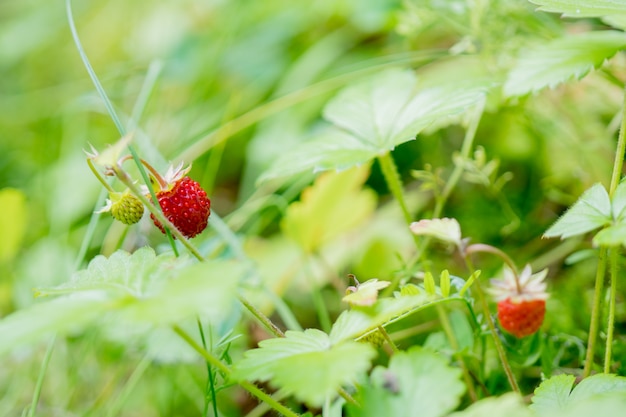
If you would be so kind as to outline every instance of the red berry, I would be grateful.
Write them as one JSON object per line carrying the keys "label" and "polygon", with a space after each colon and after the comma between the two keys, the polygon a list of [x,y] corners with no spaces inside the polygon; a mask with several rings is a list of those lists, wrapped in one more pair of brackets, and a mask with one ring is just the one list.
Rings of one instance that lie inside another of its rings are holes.
{"label": "red berry", "polygon": [[[175,184],[169,189],[156,192],[157,198],[165,216],[173,223],[182,234],[188,238],[193,238],[204,230],[208,223],[208,218],[210,214],[210,201],[205,192],[198,183],[186,176],[173,183]],[[165,234],[165,229],[151,213],[151,217],[155,225]]]}
{"label": "red berry", "polygon": [[503,329],[519,338],[531,335],[538,331],[543,322],[546,310],[546,304],[545,300],[540,299],[528,301],[523,301],[515,302],[510,297],[497,303],[498,314],[498,318]]}

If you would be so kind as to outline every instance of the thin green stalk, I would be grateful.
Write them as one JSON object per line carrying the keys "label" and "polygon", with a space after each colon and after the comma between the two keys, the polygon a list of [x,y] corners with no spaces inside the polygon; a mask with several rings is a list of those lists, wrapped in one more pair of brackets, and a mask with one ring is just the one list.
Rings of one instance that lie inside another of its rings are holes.
{"label": "thin green stalk", "polygon": [[39,372],[31,402],[30,408],[28,413],[28,417],[34,417],[35,415],[41,392],[43,386],[43,382],[54,348],[56,337],[56,333],[52,338],[49,343],[41,366]]}
{"label": "thin green stalk", "polygon": [[311,296],[317,315],[321,327],[324,332],[329,333],[332,326],[332,322],[321,292],[321,288],[316,285],[310,265],[308,261],[313,258],[310,256],[305,256],[302,261],[308,280],[311,284]]}
{"label": "thin green stalk", "polygon": [[470,398],[472,402],[476,402],[478,399],[471,376],[464,359],[459,353],[459,345],[446,312],[441,304],[436,304],[436,308],[440,323],[446,335],[454,354],[458,358],[465,383],[467,387]]}
{"label": "thin green stalk", "polygon": [[[484,108],[484,101],[474,109],[475,112],[467,129],[464,137],[460,153],[460,158],[467,159],[471,156],[474,141]],[[456,164],[440,196],[437,197],[435,207],[433,211],[433,218],[439,218],[450,195],[458,183],[463,173],[464,168],[462,164]]]}
{"label": "thin green stalk", "polygon": [[[208,362],[206,362],[207,374],[207,382],[205,386],[205,400],[204,405],[203,416],[208,416],[209,396],[211,397],[214,415],[216,417],[218,417],[217,404],[216,394],[215,390],[213,372],[211,364]],[[202,324],[198,316],[197,321],[198,330],[200,335],[203,348],[208,351],[207,345]],[[211,345],[212,347],[212,340]]]}
{"label": "thin green stalk", "polygon": [[619,268],[619,255],[617,250],[614,247],[610,252],[610,275],[611,279],[610,288],[609,309],[608,314],[607,333],[604,364],[604,373],[611,373],[612,357],[612,349],[614,333],[615,309]]}
{"label": "thin green stalk", "polygon": [[286,337],[282,330],[275,325],[272,321],[259,310],[249,302],[246,298],[240,295],[238,297],[241,303],[248,309],[250,313],[266,327],[274,336],[279,337]]}
{"label": "thin green stalk", "polygon": [[585,363],[583,371],[583,377],[588,377],[591,373],[594,363],[595,346],[599,329],[599,325],[602,301],[604,290],[604,282],[605,276],[607,255],[608,249],[601,246],[599,253],[598,264],[596,271],[596,276],[594,292],[594,298],[590,321],[590,325]]}
{"label": "thin green stalk", "polygon": [[378,330],[381,334],[385,340],[390,346],[394,354],[399,352],[400,351],[389,335],[385,328],[381,325],[382,326],[378,326]]}
{"label": "thin green stalk", "polygon": [[[520,389],[509,362],[504,348],[501,341],[491,314],[490,309],[479,279],[474,280],[474,287],[478,296],[478,300],[481,306],[491,334],[502,366],[511,387],[515,392],[520,393]],[[465,261],[470,273],[474,273],[475,269],[471,261],[467,255]]]}
{"label": "thin green stalk", "polygon": [[119,415],[122,408],[131,393],[138,383],[150,364],[151,360],[147,354],[137,366],[129,378],[122,391],[115,400],[109,409],[106,415],[108,417],[113,417]]}
{"label": "thin green stalk", "polygon": [[404,217],[407,224],[411,224],[413,219],[409,211],[405,201],[402,182],[395,163],[389,151],[388,152],[377,158],[388,188],[398,203],[402,211]]}
{"label": "thin green stalk", "polygon": [[[599,328],[600,313],[602,301],[607,260],[608,248],[601,248],[600,251],[596,275],[596,280],[594,292],[594,299],[590,324],[586,358],[583,373],[583,377],[588,377],[591,373],[596,341]],[[615,155],[609,191],[609,196],[612,198],[620,181],[626,146],[626,85],[624,88],[622,108],[622,118]],[[614,309],[616,290],[612,287],[617,283],[612,275],[611,282],[611,290],[609,304],[610,308],[608,322],[607,334],[613,334],[614,318]],[[611,353],[608,349],[605,353],[605,359],[604,370],[611,366],[607,364],[606,359],[610,359]]]}
{"label": "thin green stalk", "polygon": [[[216,357],[204,349],[190,335],[177,325],[173,325],[172,329],[209,363],[216,368],[226,377],[231,376],[231,370]],[[275,410],[287,417],[299,417],[296,413],[281,404],[272,397],[264,392],[253,384],[247,381],[239,381],[238,384],[260,400],[266,403]]]}

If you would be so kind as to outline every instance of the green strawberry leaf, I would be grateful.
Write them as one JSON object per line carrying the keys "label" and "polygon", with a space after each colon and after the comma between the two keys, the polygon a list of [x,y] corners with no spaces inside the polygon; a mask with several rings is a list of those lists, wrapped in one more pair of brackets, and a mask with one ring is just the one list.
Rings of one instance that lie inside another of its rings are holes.
{"label": "green strawberry leaf", "polygon": [[313,252],[325,243],[360,225],[370,217],[376,208],[376,194],[371,190],[362,188],[369,175],[369,167],[365,166],[338,173],[327,173],[317,178],[314,184],[303,191],[301,197],[301,201],[291,203],[281,223],[283,232],[298,243],[303,250],[308,253]]}
{"label": "green strawberry leaf", "polygon": [[617,187],[613,195],[612,200],[612,214],[614,219],[618,222],[626,220],[626,182],[621,182]]}
{"label": "green strawberry leaf", "polygon": [[518,417],[533,417],[534,415],[526,406],[519,394],[513,393],[509,393],[498,397],[494,397],[486,398],[473,404],[463,411],[453,413],[448,417],[474,417],[495,416]]}
{"label": "green strawberry leaf", "polygon": [[73,331],[79,331],[91,322],[96,320],[104,313],[113,309],[116,304],[108,300],[104,300],[100,297],[86,296],[82,293],[81,296],[65,296],[50,301],[39,303],[18,311],[0,320],[0,333],[2,337],[2,343],[0,343],[0,356],[6,354],[19,347],[40,341],[45,337],[57,333],[63,334]]}
{"label": "green strawberry leaf", "polygon": [[375,329],[379,326],[388,324],[403,318],[428,306],[433,299],[424,293],[417,295],[408,295],[395,298],[382,298],[375,302],[372,306],[355,308],[342,312],[333,325],[330,334],[331,342],[336,343],[345,340],[355,339]]}
{"label": "green strawberry leaf", "polygon": [[626,14],[626,3],[620,0],[529,0],[533,3],[540,6],[537,10],[548,12],[560,13],[564,16],[569,17],[598,17],[617,14]]}
{"label": "green strawberry leaf", "polygon": [[572,205],[544,234],[544,238],[559,237],[563,239],[583,234],[608,224],[612,221],[611,204],[608,193],[601,184],[595,184],[580,197],[577,202]]}
{"label": "green strawberry leaf", "polygon": [[609,58],[626,46],[626,33],[615,31],[604,31],[600,32],[590,32],[556,39],[550,42],[542,44],[524,51],[518,60],[517,64],[510,72],[504,87],[505,96],[519,96],[540,90],[546,87],[553,87],[572,78],[580,79],[591,70],[600,66]]}
{"label": "green strawberry leaf", "polygon": [[556,413],[565,409],[567,405],[572,387],[576,378],[572,375],[558,375],[544,381],[535,391],[535,394],[532,398],[532,405],[529,407],[539,415]]}
{"label": "green strawberry leaf", "polygon": [[378,367],[374,369],[368,382],[360,386],[356,396],[360,406],[348,404],[347,408],[349,417],[366,417],[395,416],[418,417],[438,417],[446,415],[452,410],[457,407],[465,390],[465,386],[460,380],[461,370],[451,367],[443,357],[420,347],[416,346],[405,352],[396,353],[391,359],[388,368]]}
{"label": "green strawberry leaf", "polygon": [[236,287],[245,270],[244,264],[227,261],[206,261],[177,271],[176,277],[154,286],[146,296],[137,298],[125,305],[122,311],[124,317],[133,320],[158,324],[171,324],[186,318],[198,315],[207,321],[218,322],[228,317],[236,305]]}
{"label": "green strawberry leaf", "polygon": [[144,247],[131,254],[122,250],[117,251],[108,258],[101,256],[95,257],[85,270],[78,271],[69,282],[56,287],[39,289],[38,295],[55,295],[81,292],[98,294],[105,299],[120,301],[115,310],[127,319],[157,324],[162,323],[173,323],[196,314],[217,321],[227,316],[232,310],[236,298],[235,289],[244,270],[243,266],[227,261],[210,261],[189,265],[187,260],[166,255],[157,256],[152,248]]}
{"label": "green strawberry leaf", "polygon": [[390,285],[390,281],[380,281],[377,279],[371,279],[355,287],[349,287],[348,290],[353,289],[353,293],[352,291],[342,298],[342,301],[346,302],[354,306],[370,306],[376,302],[379,290],[385,288]]}
{"label": "green strawberry leaf", "polygon": [[620,223],[622,224],[612,225],[605,228],[597,233],[593,238],[592,242],[594,246],[612,247],[621,245],[626,246],[626,223]]}
{"label": "green strawberry leaf", "polygon": [[170,255],[157,255],[151,247],[146,246],[137,250],[132,254],[122,250],[117,251],[108,257],[100,255],[93,258],[86,269],[77,271],[67,283],[51,288],[37,288],[36,296],[43,296],[67,294],[82,291],[89,291],[98,290],[114,292],[118,295],[127,295],[140,296],[147,291],[151,281],[159,281],[165,279],[162,275],[177,265],[181,265],[183,261],[174,258]]}
{"label": "green strawberry leaf", "polygon": [[371,361],[376,354],[374,349],[367,344],[349,341],[333,344],[327,334],[317,329],[309,329],[302,332],[288,331],[285,338],[268,339],[260,342],[259,348],[247,351],[243,360],[236,365],[233,378],[250,380],[267,381],[287,394],[293,394],[296,398],[313,406],[321,406],[329,396],[336,396],[338,389],[345,385],[353,383],[369,369]]}
{"label": "green strawberry leaf", "polygon": [[599,374],[586,378],[572,390],[575,379],[572,375],[559,375],[551,378],[545,381],[536,389],[535,394],[532,398],[532,403],[529,407],[540,417],[558,415],[569,415],[570,413],[563,414],[564,412],[574,410],[587,403],[603,397],[609,397],[614,395],[623,398],[626,393],[626,377],[619,376],[608,374]]}
{"label": "green strawberry leaf", "polygon": [[455,80],[435,84],[425,81],[421,84],[413,71],[395,69],[382,72],[373,77],[346,88],[328,103],[324,110],[324,117],[338,128],[329,129],[310,140],[285,153],[261,176],[260,181],[302,173],[307,171],[340,170],[365,163],[414,138],[419,132],[433,123],[442,121],[458,114],[483,100],[489,85],[484,79],[462,83]]}

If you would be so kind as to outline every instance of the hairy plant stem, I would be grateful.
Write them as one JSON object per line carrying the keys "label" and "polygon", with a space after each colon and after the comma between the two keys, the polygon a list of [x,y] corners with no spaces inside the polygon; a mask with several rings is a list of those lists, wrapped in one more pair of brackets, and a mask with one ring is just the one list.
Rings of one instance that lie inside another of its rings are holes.
{"label": "hairy plant stem", "polygon": [[[598,333],[602,302],[604,290],[604,282],[606,269],[607,265],[608,251],[607,247],[601,247],[599,255],[594,292],[594,299],[590,323],[586,357],[583,372],[583,377],[590,376],[594,362],[595,347]],[[623,100],[622,105],[622,116],[614,160],[610,185],[609,188],[609,196],[612,199],[621,179],[622,169],[626,147],[626,86],[624,86]],[[617,290],[616,286],[617,282],[613,273],[613,265],[611,265],[611,284],[609,304],[610,308],[607,326],[607,335],[610,334],[612,340],[615,313],[614,308]],[[604,371],[607,372],[610,366],[611,353],[608,338],[605,353]]]}
{"label": "hairy plant stem", "polygon": [[[226,377],[231,375],[231,370],[216,357],[205,349],[193,339],[190,335],[177,325],[172,326],[173,331],[181,337],[186,342],[209,363],[218,370]],[[289,409],[267,394],[255,385],[247,381],[237,381],[240,386],[260,400],[264,402],[278,412],[287,417],[297,417],[298,414]]]}
{"label": "hairy plant stem", "polygon": [[619,255],[616,248],[612,248],[609,253],[610,261],[609,259],[610,267],[610,290],[609,305],[607,329],[607,333],[605,349],[604,368],[604,373],[611,373],[612,357],[612,350],[614,331],[615,313],[615,309],[617,289],[617,285],[619,269],[618,265],[619,261]]}
{"label": "hairy plant stem", "polygon": [[[509,362],[491,314],[490,309],[479,279],[474,280],[474,287],[477,293],[479,301],[483,310],[483,314],[488,326],[502,366],[511,387],[515,392],[520,393],[520,389]],[[467,254],[465,257],[465,261],[470,273],[474,273],[475,269],[471,260]]]}
{"label": "hairy plant stem", "polygon": [[386,330],[381,324],[379,327],[378,325],[378,330],[381,334],[385,340],[390,346],[394,354],[399,352],[398,348],[393,341]]}
{"label": "hairy plant stem", "polygon": [[453,356],[456,356],[459,361],[464,381],[467,387],[468,394],[472,402],[476,402],[478,399],[471,376],[464,359],[459,353],[459,344],[445,309],[441,304],[436,304],[436,308],[440,323],[447,337],[451,347],[454,352]]}
{"label": "hairy plant stem", "polygon": [[606,268],[606,263],[608,249],[604,247],[601,247],[599,252],[595,283],[593,305],[591,314],[586,356],[583,372],[583,377],[588,377],[591,373],[594,364],[595,346],[597,340],[603,295],[604,291],[604,283]]}

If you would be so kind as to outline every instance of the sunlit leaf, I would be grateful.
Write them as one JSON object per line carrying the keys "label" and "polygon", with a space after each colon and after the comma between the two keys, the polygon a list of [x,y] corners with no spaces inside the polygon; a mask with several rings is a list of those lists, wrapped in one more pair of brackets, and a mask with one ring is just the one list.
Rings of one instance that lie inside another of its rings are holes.
{"label": "sunlit leaf", "polygon": [[626,182],[621,182],[617,187],[612,197],[612,214],[614,219],[618,221],[626,220]]}
{"label": "sunlit leaf", "polygon": [[598,17],[616,14],[626,14],[626,3],[620,0],[529,0],[533,3],[540,6],[538,10],[549,12],[561,13],[565,16],[572,17]]}
{"label": "sunlit leaf", "polygon": [[603,229],[597,233],[594,237],[592,242],[594,246],[603,246],[608,247],[621,245],[626,246],[626,224],[622,224],[612,225]]}
{"label": "sunlit leaf", "polygon": [[318,406],[322,405],[328,396],[336,396],[340,387],[352,383],[370,367],[370,362],[375,356],[375,350],[367,344],[349,341],[333,344],[327,334],[317,329],[309,329],[303,332],[288,331],[285,338],[268,339],[259,343],[260,348],[247,351],[243,360],[237,364],[234,378],[263,381],[269,381],[274,386],[311,405]]}
{"label": "sunlit leaf", "polygon": [[285,234],[293,239],[307,252],[313,252],[323,244],[363,223],[375,211],[376,201],[376,194],[371,190],[362,188],[369,174],[369,168],[365,166],[338,173],[326,173],[318,178],[313,185],[304,190],[301,197],[301,201],[295,202],[288,207],[287,212],[281,223],[282,228]]}
{"label": "sunlit leaf", "polygon": [[54,288],[40,289],[38,295],[53,295],[80,292],[96,293],[109,300],[121,300],[115,309],[125,319],[154,323],[172,323],[187,317],[198,315],[219,321],[231,312],[236,299],[235,290],[244,269],[242,265],[234,262],[220,261],[208,261],[189,266],[185,260],[168,255],[156,255],[152,248],[144,247],[131,254],[120,249],[109,257],[98,256],[91,261],[87,268],[76,273],[70,282]]}
{"label": "sunlit leaf", "polygon": [[372,373],[369,382],[360,386],[356,396],[361,406],[348,405],[348,415],[352,417],[368,417],[393,416],[416,417],[438,417],[446,415],[458,405],[466,387],[460,380],[461,370],[451,367],[443,357],[420,347],[413,347],[407,351],[394,354],[391,359],[388,368],[376,367]]}
{"label": "sunlit leaf", "polygon": [[329,336],[334,344],[343,340],[353,339],[370,331],[379,326],[393,322],[402,318],[427,306],[432,298],[424,293],[420,295],[412,295],[402,296],[395,298],[380,298],[372,307],[353,309],[342,312],[333,325]]}
{"label": "sunlit leaf", "polygon": [[174,323],[185,318],[198,315],[212,321],[219,321],[230,315],[236,302],[236,287],[245,269],[244,265],[233,262],[223,261],[206,261],[178,271],[176,278],[168,280],[145,296],[134,300],[125,306],[122,312],[129,319],[159,324],[165,324]]}
{"label": "sunlit leaf", "polygon": [[16,254],[21,244],[26,230],[27,220],[27,214],[26,197],[22,191],[16,189],[7,188],[0,190],[0,206],[2,209],[0,219],[0,230],[2,230],[2,239],[0,239],[0,262],[11,260]]}
{"label": "sunlit leaf", "polygon": [[412,233],[419,236],[429,236],[440,240],[458,245],[461,243],[461,229],[457,219],[442,218],[440,219],[423,219],[417,222],[411,223],[409,227]]}
{"label": "sunlit leaf", "polygon": [[585,379],[572,390],[575,379],[572,375],[559,375],[551,378],[545,381],[536,389],[535,394],[532,398],[532,403],[530,407],[539,417],[546,417],[556,415],[571,415],[564,412],[573,410],[591,400],[612,395],[620,396],[622,399],[626,394],[626,378],[619,376],[608,374],[597,374]]}
{"label": "sunlit leaf", "polygon": [[395,69],[385,71],[357,84],[347,87],[328,103],[324,110],[324,117],[340,129],[331,129],[283,154],[259,180],[263,180],[309,171],[319,171],[333,169],[344,169],[367,162],[414,138],[422,130],[431,124],[456,115],[483,100],[489,85],[485,80],[474,80],[463,83],[453,80],[421,88],[413,71]]}
{"label": "sunlit leaf", "polygon": [[448,417],[483,417],[491,415],[495,416],[518,417],[533,417],[534,415],[527,407],[524,403],[522,397],[516,393],[509,393],[499,397],[489,397],[473,404],[463,411],[453,413]]}
{"label": "sunlit leaf", "polygon": [[582,234],[603,226],[611,222],[612,217],[611,212],[611,203],[608,194],[605,189],[601,184],[595,184],[582,195],[549,229],[545,232],[544,237],[548,238],[555,237],[560,237],[563,239]]}
{"label": "sunlit leaf", "polygon": [[120,250],[107,257],[100,255],[93,258],[86,269],[76,272],[68,282],[54,288],[37,288],[37,296],[56,295],[84,291],[103,290],[140,296],[149,290],[150,282],[159,278],[164,279],[163,274],[177,265],[181,266],[182,262],[173,258],[173,255],[157,255],[151,247],[145,246],[132,253]]}
{"label": "sunlit leaf", "polygon": [[390,285],[390,281],[379,281],[376,279],[371,279],[355,287],[350,287],[355,289],[341,299],[343,301],[355,306],[371,306],[377,299],[379,290],[385,288]]}
{"label": "sunlit leaf", "polygon": [[518,96],[537,91],[547,87],[553,87],[570,79],[574,78],[579,79],[586,75],[589,71],[602,65],[605,60],[611,57],[626,46],[626,33],[615,31],[602,31],[600,32],[589,32],[577,35],[560,38],[523,51],[516,65],[511,71],[504,87],[504,91],[507,96]]}

